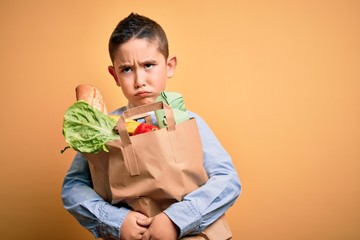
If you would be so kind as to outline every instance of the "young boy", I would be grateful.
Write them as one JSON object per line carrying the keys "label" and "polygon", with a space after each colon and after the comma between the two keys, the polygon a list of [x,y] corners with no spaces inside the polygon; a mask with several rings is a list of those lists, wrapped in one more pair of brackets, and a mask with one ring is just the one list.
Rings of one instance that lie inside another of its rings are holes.
{"label": "young boy", "polygon": [[[105,201],[93,190],[91,177],[87,161],[79,152],[75,157],[65,177],[62,192],[64,207],[86,228],[93,233],[96,238],[130,240],[136,239],[149,240],[174,240],[190,234],[199,233],[225,213],[228,208],[234,203],[241,191],[240,181],[229,156],[205,122],[197,115],[189,111],[189,115],[196,119],[203,145],[204,167],[208,175],[209,179],[204,185],[187,195],[181,202],[177,202],[169,206],[166,210],[152,218],[148,218],[139,212],[135,212],[122,205],[112,205]],[[128,101],[128,106],[122,107],[112,113],[120,115],[128,108],[154,102],[161,92],[166,90],[166,81],[174,75],[177,61],[175,56],[169,56],[167,37],[160,25],[146,17],[132,13],[118,24],[111,36],[109,42],[109,51],[111,59],[113,65],[107,68]]]}

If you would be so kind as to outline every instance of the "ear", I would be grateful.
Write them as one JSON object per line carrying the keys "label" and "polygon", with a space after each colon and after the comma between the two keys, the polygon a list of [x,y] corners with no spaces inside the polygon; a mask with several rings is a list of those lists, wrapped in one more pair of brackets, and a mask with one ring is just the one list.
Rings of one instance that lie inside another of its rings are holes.
{"label": "ear", "polygon": [[170,78],[174,76],[176,67],[177,65],[177,60],[176,56],[169,56],[168,60],[167,61],[167,77]]}
{"label": "ear", "polygon": [[115,68],[114,67],[110,65],[109,67],[108,65],[108,70],[111,75],[112,75],[118,87],[119,85],[121,88],[120,83],[116,74]]}

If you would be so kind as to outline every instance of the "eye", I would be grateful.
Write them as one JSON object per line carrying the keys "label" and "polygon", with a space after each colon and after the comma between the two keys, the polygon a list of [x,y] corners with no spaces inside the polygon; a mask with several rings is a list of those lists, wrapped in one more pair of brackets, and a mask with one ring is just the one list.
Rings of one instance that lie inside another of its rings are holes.
{"label": "eye", "polygon": [[121,69],[121,72],[124,73],[129,73],[133,70],[129,67],[125,67]]}
{"label": "eye", "polygon": [[145,64],[144,65],[145,69],[150,69],[154,67],[154,64],[152,63],[147,63]]}

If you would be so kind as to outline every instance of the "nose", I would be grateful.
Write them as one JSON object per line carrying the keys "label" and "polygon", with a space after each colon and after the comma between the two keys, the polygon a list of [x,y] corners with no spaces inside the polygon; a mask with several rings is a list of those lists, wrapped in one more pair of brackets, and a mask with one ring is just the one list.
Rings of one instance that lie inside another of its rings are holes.
{"label": "nose", "polygon": [[133,86],[137,89],[145,86],[145,76],[139,71],[136,72],[136,73],[134,85],[136,86]]}

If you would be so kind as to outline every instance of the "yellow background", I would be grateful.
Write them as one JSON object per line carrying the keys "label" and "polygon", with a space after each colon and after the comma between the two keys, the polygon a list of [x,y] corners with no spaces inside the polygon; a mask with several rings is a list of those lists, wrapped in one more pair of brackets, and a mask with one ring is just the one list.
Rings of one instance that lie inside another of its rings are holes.
{"label": "yellow background", "polygon": [[126,103],[106,68],[110,63],[107,51],[107,39],[118,21],[133,11],[151,17],[163,26],[169,37],[171,53],[178,55],[178,67],[175,77],[169,81],[168,90],[181,92],[188,108],[200,114],[208,123],[232,157],[243,184],[243,193],[228,213],[235,240],[290,239],[360,239],[360,233],[360,94],[360,2],[347,0],[283,1],[250,0],[216,1],[197,0],[165,1],[102,1],[86,0],[40,1],[1,0],[0,5],[1,150],[0,201],[0,239],[27,239],[78,240],[93,239],[92,235],[84,229],[63,209],[60,196],[62,180],[74,154],[72,150],[61,155],[60,150],[66,145],[61,133],[63,112],[75,101],[74,87],[81,83],[93,84],[101,90],[110,110]]}

